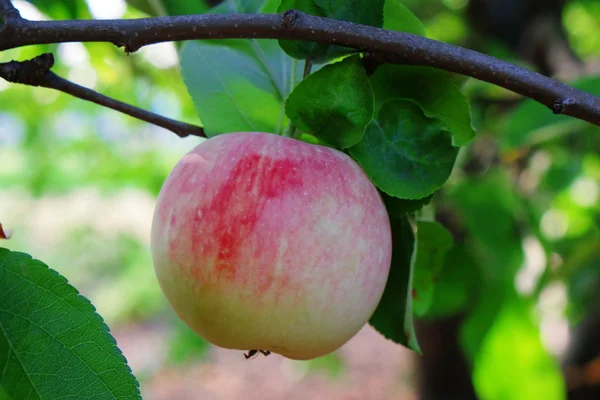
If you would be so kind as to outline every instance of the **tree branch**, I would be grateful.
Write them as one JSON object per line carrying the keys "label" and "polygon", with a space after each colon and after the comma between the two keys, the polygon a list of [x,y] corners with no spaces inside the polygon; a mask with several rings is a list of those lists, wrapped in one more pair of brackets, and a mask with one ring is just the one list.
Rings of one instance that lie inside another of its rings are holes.
{"label": "tree branch", "polygon": [[535,100],[548,107],[555,113],[568,115],[600,126],[600,98],[521,67],[471,50],[410,34],[314,16],[296,11],[289,10],[281,14],[211,14],[120,20],[31,21],[22,18],[0,27],[0,51],[26,45],[71,42],[109,42],[125,47],[126,52],[133,52],[146,45],[162,42],[201,39],[247,38],[290,39],[342,45],[362,51],[384,55],[388,62],[435,67],[491,83]]}
{"label": "tree branch", "polygon": [[0,64],[0,77],[10,82],[34,86],[39,86],[54,89],[71,95],[121,112],[136,118],[162,127],[173,132],[182,138],[190,135],[206,137],[202,128],[161,116],[105,96],[95,91],[76,84],[58,76],[49,70],[54,65],[54,58],[52,54],[46,53],[29,60],[20,62],[14,61]]}

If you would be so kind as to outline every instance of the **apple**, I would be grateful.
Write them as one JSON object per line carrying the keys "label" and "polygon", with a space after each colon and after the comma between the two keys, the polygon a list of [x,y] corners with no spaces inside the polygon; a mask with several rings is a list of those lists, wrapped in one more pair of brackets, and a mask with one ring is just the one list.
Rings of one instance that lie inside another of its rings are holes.
{"label": "apple", "polygon": [[178,162],[165,181],[158,198],[152,226],[151,245],[157,279],[169,303],[182,320],[199,335],[215,345],[230,349],[271,351],[292,359],[310,359],[330,353],[344,344],[366,324],[378,305],[387,281],[391,260],[391,232],[389,218],[379,193],[357,163],[341,151],[272,134],[257,132],[238,132],[219,135],[202,142]]}

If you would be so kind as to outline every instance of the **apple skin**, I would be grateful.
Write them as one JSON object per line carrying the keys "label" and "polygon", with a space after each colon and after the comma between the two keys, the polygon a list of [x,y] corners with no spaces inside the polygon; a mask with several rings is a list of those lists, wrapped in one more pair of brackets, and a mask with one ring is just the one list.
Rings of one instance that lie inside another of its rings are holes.
{"label": "apple skin", "polygon": [[246,350],[258,349],[271,351],[292,359],[305,360],[325,355],[339,348],[365,325],[376,309],[385,288],[391,261],[391,230],[387,211],[377,190],[356,162],[340,151],[268,133],[238,132],[215,136],[198,145],[180,160],[165,181],[158,198],[152,226],[151,245],[157,279],[169,303],[182,320],[201,337],[222,348]]}

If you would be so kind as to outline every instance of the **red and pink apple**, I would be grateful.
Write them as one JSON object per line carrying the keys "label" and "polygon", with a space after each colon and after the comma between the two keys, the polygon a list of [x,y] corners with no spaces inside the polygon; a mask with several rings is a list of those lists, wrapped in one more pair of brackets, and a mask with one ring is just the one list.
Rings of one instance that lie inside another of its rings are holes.
{"label": "red and pink apple", "polygon": [[171,306],[184,322],[200,336],[220,347],[244,350],[258,349],[271,351],[292,359],[310,359],[335,351],[357,333],[367,322],[378,305],[387,281],[391,259],[391,231],[386,209],[376,189],[357,163],[341,151],[268,133],[240,132],[220,135],[204,141],[181,159],[165,181],[158,198],[152,228],[152,253],[158,281]]}

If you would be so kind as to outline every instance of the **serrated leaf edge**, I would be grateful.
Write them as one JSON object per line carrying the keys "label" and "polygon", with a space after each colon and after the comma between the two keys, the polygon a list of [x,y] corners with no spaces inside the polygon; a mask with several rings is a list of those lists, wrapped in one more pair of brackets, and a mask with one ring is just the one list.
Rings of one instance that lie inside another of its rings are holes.
{"label": "serrated leaf edge", "polygon": [[[36,263],[41,267],[49,271],[49,272],[60,280],[56,284],[62,284],[68,287],[73,292],[69,295],[75,295],[77,299],[81,299],[82,313],[88,313],[92,318],[96,319],[99,324],[105,331],[108,337],[108,341],[112,348],[117,351],[112,355],[123,363],[130,376],[136,383],[137,393],[141,400],[141,394],[139,382],[133,374],[133,372],[127,361],[126,357],[118,346],[116,339],[110,332],[110,327],[106,324],[104,320],[90,300],[80,294],[79,290],[69,283],[68,279],[55,270],[51,268],[41,260],[37,259],[26,253],[15,251],[0,247],[0,256],[5,252],[16,256],[3,259],[0,265],[1,270],[7,261],[23,259],[28,260],[32,263]],[[35,283],[28,280],[24,277],[21,277],[34,285]]]}

